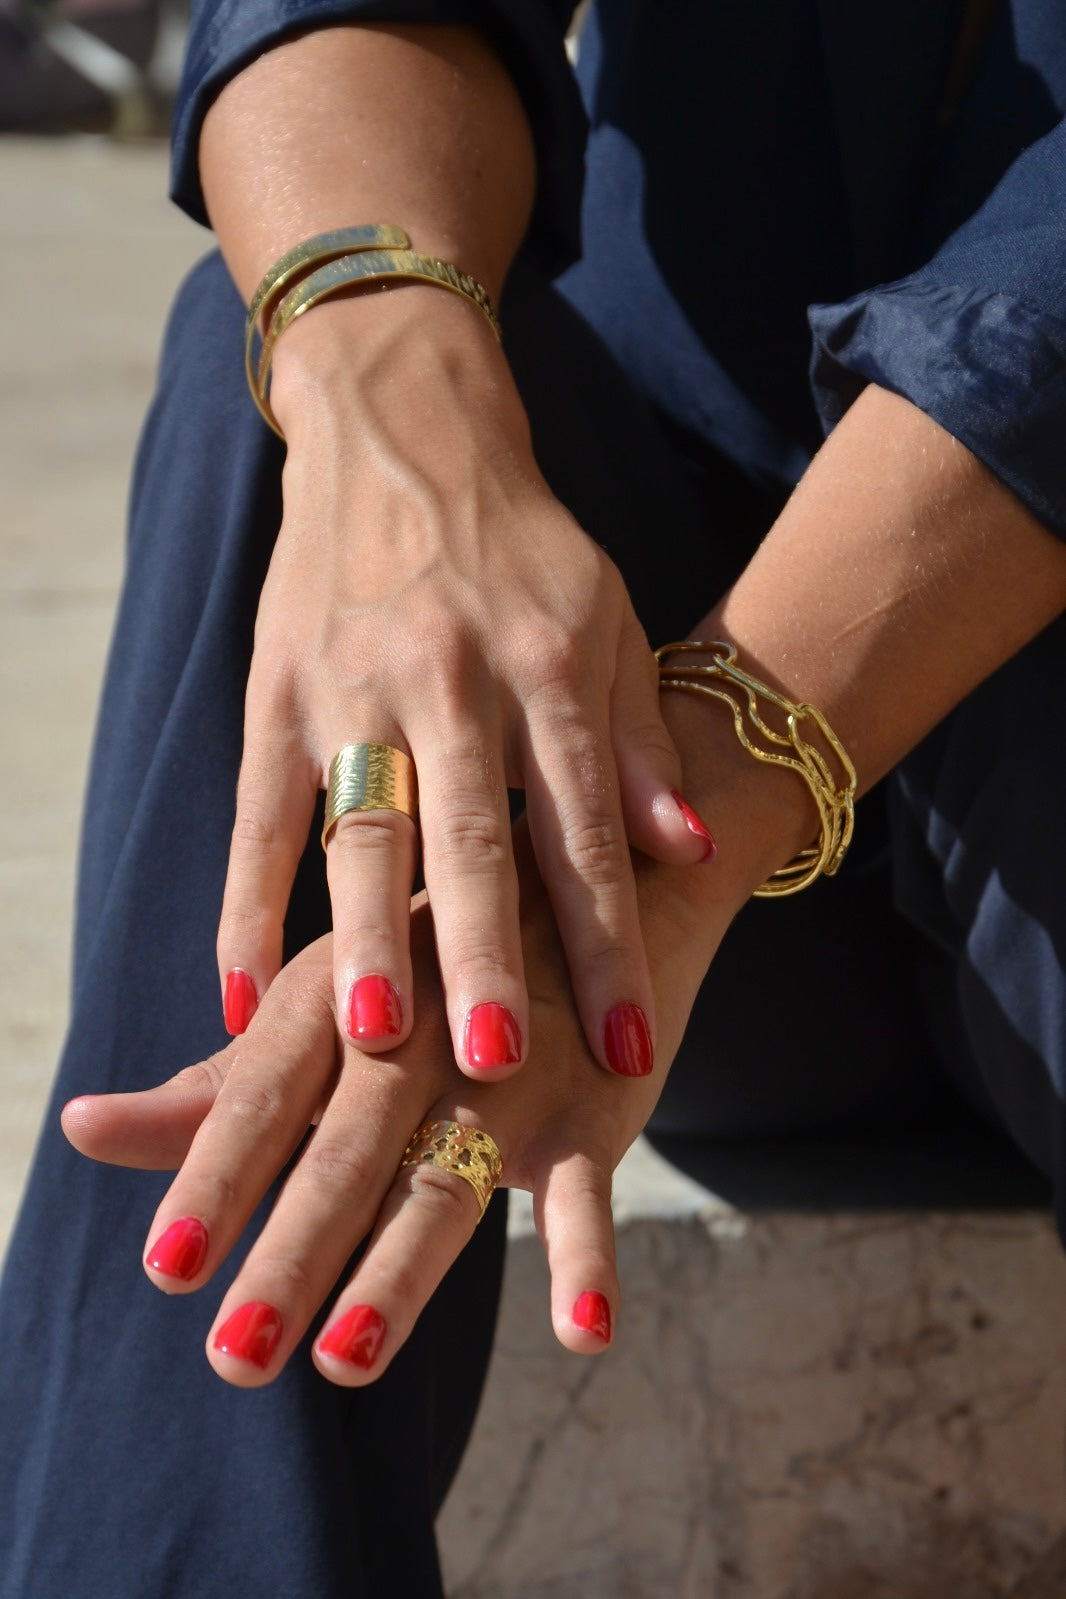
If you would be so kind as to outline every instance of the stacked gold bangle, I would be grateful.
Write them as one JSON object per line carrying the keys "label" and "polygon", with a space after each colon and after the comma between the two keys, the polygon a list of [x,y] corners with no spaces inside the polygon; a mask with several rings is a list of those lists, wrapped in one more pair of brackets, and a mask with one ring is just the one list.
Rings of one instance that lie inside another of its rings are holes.
{"label": "stacked gold bangle", "polygon": [[[394,280],[418,281],[437,285],[474,303],[489,322],[498,339],[501,335],[500,324],[487,291],[475,280],[450,263],[413,251],[407,233],[390,225],[368,225],[339,229],[316,236],[289,249],[265,274],[253,296],[247,317],[245,345],[245,371],[252,397],[266,422],[279,437],[284,438],[269,401],[270,366],[277,341],[293,321],[327,298],[353,285]],[[264,310],[270,313],[257,364],[253,360],[254,342]]]}
{"label": "stacked gold bangle", "polygon": [[[821,839],[774,873],[756,893],[756,897],[772,897],[798,893],[822,875],[836,875],[853,834],[856,773],[849,756],[822,714],[812,704],[796,704],[742,670],[736,663],[736,647],[724,642],[685,641],[669,644],[656,651],[661,687],[716,698],[731,709],[737,740],[755,759],[794,771],[806,783],[818,811]],[[668,665],[668,658],[683,652],[704,655],[702,664]],[[840,765],[840,775],[835,778],[824,750],[806,736],[812,730]],[[761,702],[772,709],[783,722],[785,731],[774,730],[760,709]]]}

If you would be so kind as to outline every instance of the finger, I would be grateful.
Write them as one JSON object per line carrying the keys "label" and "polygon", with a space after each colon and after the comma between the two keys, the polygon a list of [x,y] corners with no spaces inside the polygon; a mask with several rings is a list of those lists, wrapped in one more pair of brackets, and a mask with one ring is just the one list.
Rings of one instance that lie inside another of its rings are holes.
{"label": "finger", "polygon": [[305,846],[317,796],[317,779],[312,762],[293,739],[259,738],[251,722],[238,783],[236,811],[217,944],[218,964],[223,987],[223,1007],[226,1027],[234,1036],[244,1032],[281,967],[284,922],[296,869]]}
{"label": "finger", "polygon": [[[201,1121],[183,1165],[159,1207],[149,1230],[144,1266],[158,1286],[172,1292],[198,1286],[209,1277],[236,1242],[263,1195],[299,1146],[336,1070],[338,1045],[330,991],[321,981],[322,956],[305,961],[295,977],[290,967],[273,987],[270,1007],[241,1041],[209,1114]],[[203,1244],[193,1255],[196,1270],[190,1269],[188,1252],[181,1241],[191,1229]]]}
{"label": "finger", "polygon": [[526,762],[529,828],[538,866],[553,908],[566,955],[580,1019],[592,1054],[607,1069],[626,1077],[648,1076],[654,1066],[653,995],[640,927],[631,858],[621,810],[613,750],[607,725],[595,728],[568,710],[557,708],[549,718],[530,724],[531,751]]}
{"label": "finger", "polygon": [[549,1167],[543,1186],[534,1199],[535,1219],[547,1254],[551,1276],[552,1322],[558,1340],[576,1353],[601,1353],[611,1344],[620,1296],[615,1250],[609,1168],[583,1155],[575,1154]]}
{"label": "finger", "polygon": [[518,884],[513,856],[501,738],[489,723],[476,732],[467,724],[446,726],[440,717],[419,761],[424,872],[433,915],[438,958],[456,1061],[468,1077],[498,1079],[511,1075],[526,1058],[528,1039],[528,1005],[519,927]]}
{"label": "finger", "polygon": [[101,1162],[148,1170],[166,1170],[179,1168],[201,1123],[210,1111],[229,1068],[232,1046],[206,1061],[184,1069],[167,1082],[147,1091],[80,1096],[68,1102],[60,1113],[64,1135],[78,1152]]}
{"label": "finger", "polygon": [[683,797],[681,761],[661,714],[658,668],[639,623],[631,610],[623,629],[611,699],[611,722],[625,826],[630,844],[661,862],[679,865],[709,863],[716,855],[716,843],[708,826]]}
{"label": "finger", "polygon": [[466,1180],[433,1166],[418,1164],[400,1171],[383,1205],[368,1250],[332,1310],[314,1345],[313,1359],[323,1375],[341,1386],[360,1386],[379,1377],[406,1340],[425,1305],[471,1237],[482,1213],[478,1197]]}
{"label": "finger", "polygon": [[377,809],[343,814],[330,833],[325,852],[334,926],[334,977],[337,1011],[347,1035],[365,1052],[392,1049],[409,1035],[413,1022],[413,981],[410,951],[410,896],[416,861],[417,837],[413,819],[395,810]]}
{"label": "finger", "polygon": [[[207,1342],[207,1355],[216,1372],[237,1386],[258,1386],[277,1375],[330,1291],[358,1243],[371,1229],[382,1197],[396,1175],[410,1131],[425,1104],[427,1081],[421,1073],[417,1080],[398,1067],[369,1059],[350,1051],[329,1106],[294,1167],[268,1221],[224,1299]],[[437,1081],[454,1080],[454,1068],[445,1056]]]}

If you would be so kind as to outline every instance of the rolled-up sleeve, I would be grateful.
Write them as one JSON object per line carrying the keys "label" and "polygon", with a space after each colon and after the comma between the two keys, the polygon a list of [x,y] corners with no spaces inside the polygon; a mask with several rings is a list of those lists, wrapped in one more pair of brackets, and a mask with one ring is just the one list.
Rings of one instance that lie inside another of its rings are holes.
{"label": "rolled-up sleeve", "polygon": [[564,39],[575,0],[194,0],[183,71],[173,123],[171,196],[195,221],[208,222],[197,166],[200,131],[208,108],[224,84],[257,56],[293,34],[309,29],[356,22],[463,24],[478,27],[498,53],[522,97],[532,127],[537,153],[537,197],[528,246],[545,270],[557,273],[577,255],[586,122],[577,87],[565,52]]}
{"label": "rolled-up sleeve", "polygon": [[921,269],[898,281],[870,289],[839,304],[811,306],[809,315],[813,337],[812,386],[823,425],[829,431],[870,381],[906,397],[966,445],[1055,533],[1066,538],[1066,121],[1029,147],[1015,162],[985,202]]}

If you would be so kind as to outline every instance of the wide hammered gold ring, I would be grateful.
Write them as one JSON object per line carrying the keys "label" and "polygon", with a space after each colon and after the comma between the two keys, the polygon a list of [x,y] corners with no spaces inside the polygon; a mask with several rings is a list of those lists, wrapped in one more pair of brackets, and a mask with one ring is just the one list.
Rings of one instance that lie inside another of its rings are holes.
{"label": "wide hammered gold ring", "polygon": [[417,790],[415,768],[409,756],[394,747],[375,743],[364,742],[344,746],[337,752],[330,765],[321,842],[325,849],[331,831],[340,817],[352,811],[395,810],[414,819],[417,809]]}
{"label": "wide hammered gold ring", "polygon": [[503,1163],[498,1147],[490,1135],[481,1129],[451,1121],[439,1120],[423,1124],[416,1132],[407,1147],[399,1169],[415,1165],[433,1165],[462,1178],[473,1188],[478,1198],[481,1218],[502,1175]]}

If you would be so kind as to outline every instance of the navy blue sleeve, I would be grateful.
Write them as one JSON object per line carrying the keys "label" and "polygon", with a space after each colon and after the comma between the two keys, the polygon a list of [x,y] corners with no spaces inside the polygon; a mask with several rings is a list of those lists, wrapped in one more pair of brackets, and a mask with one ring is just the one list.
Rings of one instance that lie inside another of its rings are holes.
{"label": "navy blue sleeve", "polygon": [[194,0],[182,78],[174,117],[171,196],[195,221],[208,222],[198,172],[199,137],[204,115],[223,85],[259,54],[300,30],[351,22],[460,23],[478,27],[497,51],[521,94],[535,135],[538,169],[537,198],[527,248],[545,270],[555,274],[578,255],[580,203],[586,122],[577,87],[565,52],[564,37],[577,0]]}
{"label": "navy blue sleeve", "polygon": [[1024,151],[976,212],[954,232],[921,269],[904,278],[857,295],[841,304],[812,306],[809,314],[813,335],[812,382],[823,425],[830,430],[869,381],[907,397],[973,451],[1054,533],[1066,538],[1066,125],[1064,121]]}

